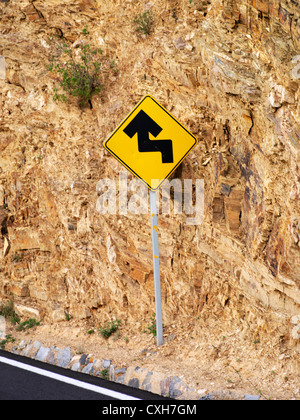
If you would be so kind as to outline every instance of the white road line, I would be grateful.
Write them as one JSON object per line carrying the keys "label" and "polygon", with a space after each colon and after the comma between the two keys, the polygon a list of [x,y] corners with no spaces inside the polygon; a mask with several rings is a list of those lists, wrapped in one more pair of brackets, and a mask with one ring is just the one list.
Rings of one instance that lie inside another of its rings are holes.
{"label": "white road line", "polygon": [[18,368],[54,379],[63,382],[92,391],[98,393],[121,400],[139,400],[139,398],[133,397],[122,393],[84,382],[68,377],[45,370],[10,359],[0,356],[0,363],[3,363],[14,366]]}

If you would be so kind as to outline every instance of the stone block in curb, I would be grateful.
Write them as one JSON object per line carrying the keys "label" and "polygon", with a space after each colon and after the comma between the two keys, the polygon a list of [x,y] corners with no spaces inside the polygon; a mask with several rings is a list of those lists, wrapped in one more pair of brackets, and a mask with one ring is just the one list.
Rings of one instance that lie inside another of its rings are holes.
{"label": "stone block in curb", "polygon": [[210,393],[203,396],[204,397],[199,398],[200,401],[213,400],[213,395],[214,394]]}
{"label": "stone block in curb", "polygon": [[36,341],[33,343],[33,347],[38,351],[42,345],[43,344],[38,341]]}
{"label": "stone block in curb", "polygon": [[87,374],[91,374],[93,369],[93,363],[89,363],[89,364],[85,366],[82,370],[82,372]]}
{"label": "stone block in curb", "polygon": [[36,360],[41,361],[45,361],[50,351],[50,348],[46,348],[48,347],[41,346],[38,351],[35,357]]}
{"label": "stone block in curb", "polygon": [[31,343],[33,342],[29,342],[27,346],[23,348],[23,349],[20,354],[20,355],[31,358],[34,358],[37,353],[38,349]]}
{"label": "stone block in curb", "polygon": [[125,384],[125,374],[123,375],[118,377],[115,381],[116,383]]}
{"label": "stone block in curb", "polygon": [[53,348],[51,347],[49,352],[47,356],[45,361],[50,364],[55,365],[56,363],[56,355]]}
{"label": "stone block in curb", "polygon": [[66,368],[69,364],[71,360],[71,354],[70,347],[66,347],[65,349],[61,350],[58,351],[57,358],[57,362],[56,360],[57,366],[58,366]]}
{"label": "stone block in curb", "polygon": [[115,378],[114,381],[118,383],[124,384],[125,382],[126,369],[125,368],[122,368],[115,370],[114,375]]}
{"label": "stone block in curb", "polygon": [[151,371],[147,373],[145,378],[144,379],[142,383],[141,388],[147,391],[150,391],[151,389],[151,378],[153,374],[153,372]]}
{"label": "stone block in curb", "polygon": [[115,366],[112,364],[109,369],[109,380],[114,382],[115,380]]}
{"label": "stone block in curb", "polygon": [[79,361],[78,361],[74,363],[71,368],[72,371],[78,371],[80,369],[80,365],[81,366]]}
{"label": "stone block in curb", "polygon": [[102,365],[104,369],[108,369],[109,368],[111,364],[111,360],[105,359],[104,358]]}
{"label": "stone block in curb", "polygon": [[175,376],[173,377],[169,377],[161,381],[161,395],[165,396],[166,397],[174,398],[181,396],[183,392],[180,388],[183,384],[184,387],[184,385],[179,377]]}
{"label": "stone block in curb", "polygon": [[87,354],[82,354],[80,358],[80,360],[79,360],[81,365],[85,365],[87,364],[87,360],[89,355]]}
{"label": "stone block in curb", "polygon": [[100,377],[102,376],[101,372],[103,369],[103,363],[102,361],[98,359],[94,359],[93,364],[93,374],[96,376],[100,376]]}
{"label": "stone block in curb", "polygon": [[128,386],[135,388],[139,388],[140,385],[139,380],[138,378],[131,378],[128,382]]}
{"label": "stone block in curb", "polygon": [[245,394],[244,397],[245,400],[249,400],[256,401],[260,399],[260,395],[255,395]]}

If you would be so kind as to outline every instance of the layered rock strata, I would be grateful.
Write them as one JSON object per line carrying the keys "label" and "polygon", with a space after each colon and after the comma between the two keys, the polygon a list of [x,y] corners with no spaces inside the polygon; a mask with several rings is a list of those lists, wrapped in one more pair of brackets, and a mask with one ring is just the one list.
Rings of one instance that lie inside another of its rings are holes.
{"label": "layered rock strata", "polygon": [[[99,320],[121,318],[138,326],[154,311],[154,295],[149,214],[100,214],[96,208],[101,193],[97,187],[100,180],[107,178],[114,180],[118,192],[121,166],[104,150],[102,143],[144,95],[151,94],[199,139],[199,144],[176,171],[173,178],[205,181],[204,222],[198,225],[188,225],[186,214],[160,214],[159,221],[162,290],[165,324],[172,322],[179,316],[224,316],[224,323],[236,322],[256,334],[275,333],[297,341],[297,326],[290,319],[300,314],[300,169],[300,113],[299,109],[300,17],[298,1],[259,0],[237,1],[164,0],[145,3],[140,1],[48,0],[9,0],[0,4],[0,54],[3,58],[0,74],[0,211],[2,259],[0,273],[0,296],[7,300],[13,294],[23,313],[33,310],[46,321],[58,321],[68,314],[79,320],[92,316]],[[104,92],[93,97],[89,108],[80,109],[75,101],[61,103],[53,101],[53,88],[57,87],[57,77],[47,69],[52,52],[51,39],[57,37],[71,44],[86,43],[102,49],[105,56],[117,64],[117,71],[106,78]],[[149,36],[137,34],[133,22],[134,16],[147,8],[154,15],[154,25]],[[128,191],[128,202],[134,192]],[[128,173],[127,184],[133,179]]]}

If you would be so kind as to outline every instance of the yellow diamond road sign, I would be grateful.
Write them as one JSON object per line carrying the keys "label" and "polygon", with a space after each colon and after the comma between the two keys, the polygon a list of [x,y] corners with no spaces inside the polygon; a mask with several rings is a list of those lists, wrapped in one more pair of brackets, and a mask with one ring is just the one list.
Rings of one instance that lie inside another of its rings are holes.
{"label": "yellow diamond road sign", "polygon": [[142,99],[128,116],[121,123],[104,143],[104,147],[130,171],[144,182],[150,190],[154,191],[158,189],[161,185],[172,173],[184,159],[197,143],[197,139],[162,106],[153,98],[147,95]]}

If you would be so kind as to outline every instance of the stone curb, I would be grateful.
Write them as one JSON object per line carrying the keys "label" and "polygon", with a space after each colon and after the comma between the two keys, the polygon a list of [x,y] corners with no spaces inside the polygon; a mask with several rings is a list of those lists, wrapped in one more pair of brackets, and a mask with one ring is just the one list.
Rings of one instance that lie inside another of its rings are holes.
{"label": "stone curb", "polygon": [[260,400],[260,395],[237,394],[237,392],[227,391],[216,391],[205,395],[201,397],[198,391],[190,388],[178,376],[168,376],[159,372],[150,371],[144,368],[136,367],[117,367],[111,360],[107,359],[100,360],[96,358],[91,354],[86,354],[76,355],[72,353],[70,347],[60,349],[55,346],[50,347],[46,347],[38,341],[29,340],[27,344],[23,339],[18,346],[14,346],[11,352],[16,354],[61,367],[103,378],[132,387],[148,391],[162,396],[180,400],[218,400],[222,399],[239,400]]}

